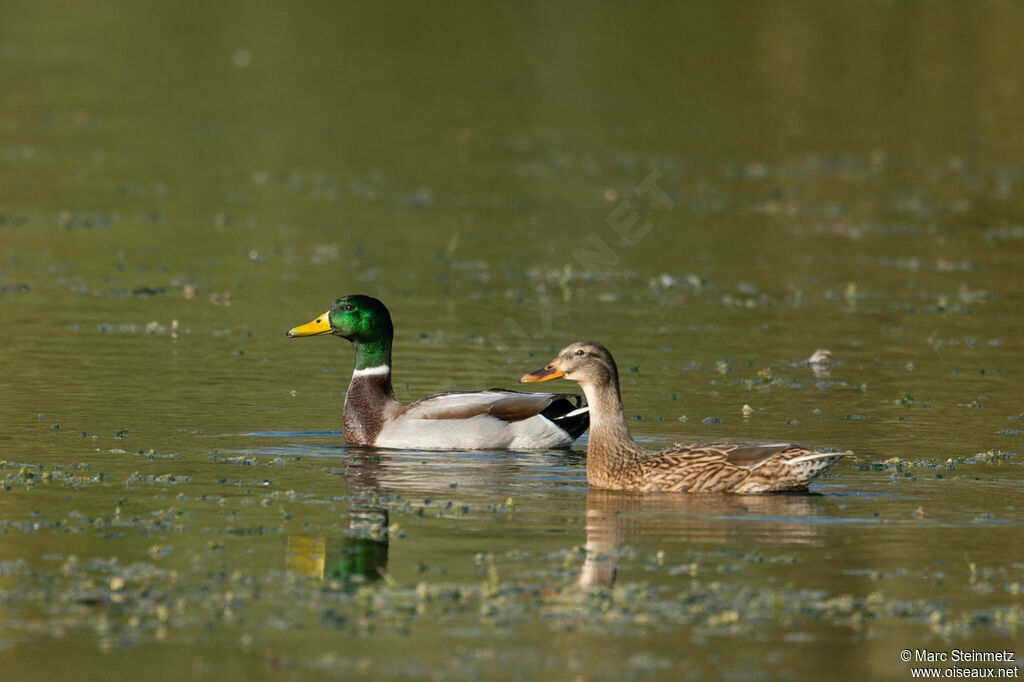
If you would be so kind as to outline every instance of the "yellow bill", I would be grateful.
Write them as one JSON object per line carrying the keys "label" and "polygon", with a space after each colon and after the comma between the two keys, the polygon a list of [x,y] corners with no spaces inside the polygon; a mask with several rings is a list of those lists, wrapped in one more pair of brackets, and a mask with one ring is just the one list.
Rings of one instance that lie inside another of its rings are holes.
{"label": "yellow bill", "polygon": [[330,323],[329,315],[329,311],[306,324],[295,327],[287,332],[287,336],[291,338],[331,334],[333,329]]}

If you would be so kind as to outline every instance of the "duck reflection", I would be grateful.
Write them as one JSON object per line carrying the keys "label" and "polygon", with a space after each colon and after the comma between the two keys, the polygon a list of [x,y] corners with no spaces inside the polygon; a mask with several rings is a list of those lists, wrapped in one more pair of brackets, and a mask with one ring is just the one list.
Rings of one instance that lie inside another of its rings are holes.
{"label": "duck reflection", "polygon": [[674,494],[654,495],[591,489],[587,494],[585,559],[579,582],[580,587],[611,586],[615,581],[618,551],[628,540],[648,536],[675,543],[720,545],[725,543],[822,545],[821,524],[812,520],[820,511],[814,494],[788,494],[766,495]]}
{"label": "duck reflection", "polygon": [[290,570],[307,576],[346,583],[369,582],[381,579],[387,569],[389,545],[389,518],[387,506],[379,502],[381,468],[378,456],[357,454],[352,457],[343,475],[351,495],[349,514],[349,533],[341,537],[291,535],[287,537],[286,564]]}

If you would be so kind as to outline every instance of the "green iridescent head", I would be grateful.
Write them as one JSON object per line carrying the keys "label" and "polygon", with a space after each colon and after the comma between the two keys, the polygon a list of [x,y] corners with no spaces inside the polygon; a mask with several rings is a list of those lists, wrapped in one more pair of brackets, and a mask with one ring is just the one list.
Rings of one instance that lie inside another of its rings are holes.
{"label": "green iridescent head", "polygon": [[347,339],[353,343],[356,351],[356,369],[362,369],[381,365],[390,364],[390,356],[393,333],[393,327],[389,312],[382,302],[370,296],[356,294],[342,297],[336,300],[325,313],[319,316],[311,322],[292,329],[286,334],[291,338],[332,334]]}

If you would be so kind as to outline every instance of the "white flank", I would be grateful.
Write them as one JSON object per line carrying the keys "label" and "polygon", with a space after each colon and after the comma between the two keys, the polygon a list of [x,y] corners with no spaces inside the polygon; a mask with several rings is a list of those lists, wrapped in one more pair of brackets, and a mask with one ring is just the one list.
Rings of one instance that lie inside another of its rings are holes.
{"label": "white flank", "polygon": [[445,450],[510,449],[519,450],[544,449],[569,446],[573,440],[564,431],[543,417],[537,416],[511,423],[488,415],[479,415],[466,419],[426,419],[404,418],[385,424],[375,443],[376,447],[408,449]]}
{"label": "white flank", "polygon": [[353,379],[358,377],[377,376],[384,376],[390,373],[390,368],[387,364],[383,365],[361,369],[357,369],[353,371]]}

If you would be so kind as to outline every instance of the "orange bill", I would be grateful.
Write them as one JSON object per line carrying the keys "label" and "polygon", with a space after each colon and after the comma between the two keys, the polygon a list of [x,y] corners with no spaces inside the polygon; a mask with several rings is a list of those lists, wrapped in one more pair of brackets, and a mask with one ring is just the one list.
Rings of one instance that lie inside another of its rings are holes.
{"label": "orange bill", "polygon": [[526,374],[520,378],[520,383],[530,383],[546,381],[563,377],[564,373],[552,364],[547,366]]}

